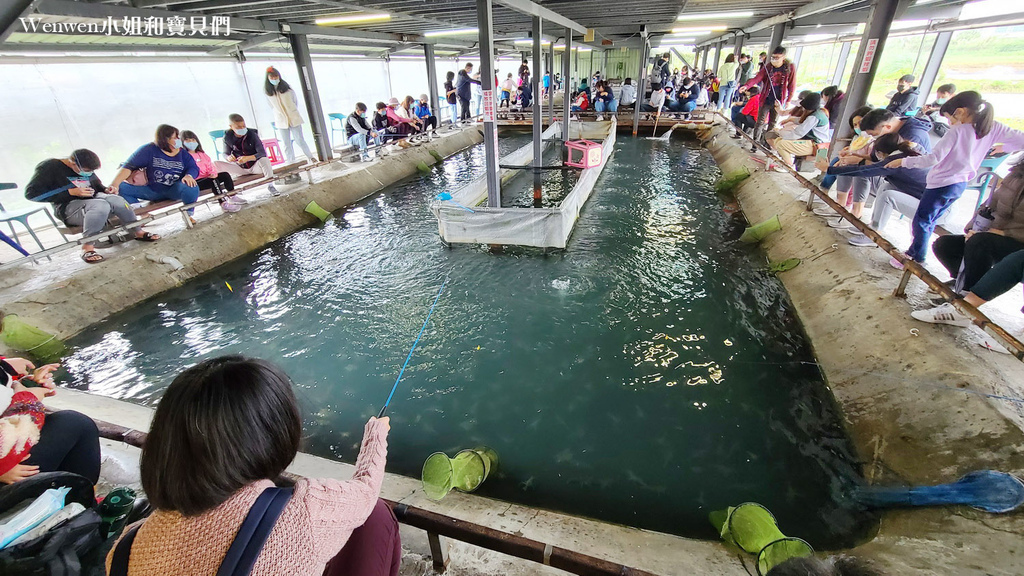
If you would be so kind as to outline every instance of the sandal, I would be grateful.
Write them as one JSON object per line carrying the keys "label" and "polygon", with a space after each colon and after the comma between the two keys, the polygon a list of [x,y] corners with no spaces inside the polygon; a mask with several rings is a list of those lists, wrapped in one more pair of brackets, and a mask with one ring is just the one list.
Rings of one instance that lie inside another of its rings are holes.
{"label": "sandal", "polygon": [[106,259],[95,251],[84,251],[81,256],[82,260],[88,263],[92,264],[101,262]]}
{"label": "sandal", "polygon": [[147,242],[154,242],[161,239],[161,236],[154,234],[150,232],[146,231],[140,236],[135,236],[136,240]]}

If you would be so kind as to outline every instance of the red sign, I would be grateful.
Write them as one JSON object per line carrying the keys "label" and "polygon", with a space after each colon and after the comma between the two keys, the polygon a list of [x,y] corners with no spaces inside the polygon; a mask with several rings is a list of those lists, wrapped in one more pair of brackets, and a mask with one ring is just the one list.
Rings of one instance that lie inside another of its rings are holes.
{"label": "red sign", "polygon": [[859,73],[868,73],[875,58],[878,41],[877,37],[868,41]]}
{"label": "red sign", "polygon": [[492,123],[496,122],[496,113],[494,93],[493,90],[482,90],[483,106],[483,116],[484,122],[488,122]]}

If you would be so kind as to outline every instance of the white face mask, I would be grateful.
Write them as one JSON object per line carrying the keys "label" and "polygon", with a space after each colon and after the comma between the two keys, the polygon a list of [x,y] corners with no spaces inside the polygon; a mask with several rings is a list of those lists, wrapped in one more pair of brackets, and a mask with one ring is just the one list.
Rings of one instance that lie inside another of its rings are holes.
{"label": "white face mask", "polygon": [[247,128],[242,128],[240,129],[233,129],[233,132],[238,136],[245,136],[248,130]]}

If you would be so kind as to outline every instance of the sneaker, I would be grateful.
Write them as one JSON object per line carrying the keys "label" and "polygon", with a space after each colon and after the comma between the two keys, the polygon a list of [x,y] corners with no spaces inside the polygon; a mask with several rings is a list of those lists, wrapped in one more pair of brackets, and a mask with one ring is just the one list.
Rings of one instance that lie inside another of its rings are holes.
{"label": "sneaker", "polygon": [[889,263],[892,267],[898,270],[903,270],[904,266],[902,262],[893,257],[891,257]]}
{"label": "sneaker", "polygon": [[736,132],[731,135],[731,138],[736,139],[741,139],[741,137],[740,133]]}
{"label": "sneaker", "polygon": [[232,213],[237,212],[241,210],[241,205],[234,203],[230,198],[221,203],[221,207],[224,212],[228,212]]}
{"label": "sneaker", "polygon": [[600,115],[600,114],[596,116],[595,120],[596,122],[600,122],[603,121],[603,115]]}
{"label": "sneaker", "polygon": [[815,208],[812,212],[817,216],[828,218],[832,218],[837,216],[837,213],[829,207],[826,206],[821,208]]}
{"label": "sneaker", "polygon": [[272,183],[268,185],[268,189],[272,195],[273,196],[280,196],[281,194],[280,192],[273,183]]}
{"label": "sneaker", "polygon": [[241,196],[237,194],[231,196],[227,199],[234,204],[243,205],[248,204],[247,200]]}
{"label": "sneaker", "polygon": [[438,138],[438,135],[436,129],[431,131],[431,136],[434,138]]}
{"label": "sneaker", "polygon": [[828,220],[827,224],[830,228],[834,228],[842,230],[850,228],[854,228],[851,223],[841,216],[837,216],[832,219]]}
{"label": "sneaker", "polygon": [[863,234],[859,233],[855,233],[848,239],[848,243],[854,246],[861,247],[870,247],[875,245],[874,241],[873,241],[867,236]]}
{"label": "sneaker", "polygon": [[368,155],[370,154],[363,154],[361,157],[361,161],[364,162],[371,162],[372,160],[372,158]]}
{"label": "sneaker", "polygon": [[950,302],[930,309],[915,311],[911,313],[912,317],[917,320],[930,323],[945,324],[961,327],[967,327],[972,324],[971,319],[957,310]]}
{"label": "sneaker", "polygon": [[291,184],[301,182],[301,176],[297,174],[293,174],[286,177],[284,181],[285,184]]}

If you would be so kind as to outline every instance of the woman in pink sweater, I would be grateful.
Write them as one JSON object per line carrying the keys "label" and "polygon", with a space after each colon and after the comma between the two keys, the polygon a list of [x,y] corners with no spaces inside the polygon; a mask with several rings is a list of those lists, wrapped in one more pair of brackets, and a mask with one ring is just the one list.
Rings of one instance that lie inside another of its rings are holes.
{"label": "woman in pink sweater", "polygon": [[[207,360],[181,373],[169,386],[156,411],[141,459],[142,485],[156,512],[141,524],[130,543],[127,575],[216,574],[251,507],[265,489],[291,484],[280,476],[298,453],[302,435],[301,419],[289,377],[269,362],[232,355]],[[251,575],[282,575],[358,574],[370,576],[397,574],[401,553],[397,522],[390,510],[379,498],[387,451],[388,418],[371,418],[367,423],[353,478],[347,481],[300,478],[252,566]],[[107,560],[111,575],[111,560],[119,553],[116,545]]]}

